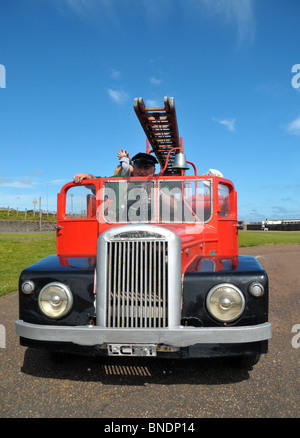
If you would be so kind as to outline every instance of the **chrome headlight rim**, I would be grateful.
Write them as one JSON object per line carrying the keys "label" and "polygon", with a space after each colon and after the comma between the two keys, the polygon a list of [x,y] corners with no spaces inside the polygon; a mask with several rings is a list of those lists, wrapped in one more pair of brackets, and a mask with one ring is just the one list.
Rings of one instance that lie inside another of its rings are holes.
{"label": "chrome headlight rim", "polygon": [[[211,317],[217,321],[225,324],[234,322],[240,318],[244,312],[245,308],[245,304],[246,304],[244,295],[240,289],[238,287],[231,283],[221,283],[212,287],[209,291],[206,298],[206,307]],[[229,288],[235,291],[238,295],[240,299],[240,309],[235,315],[230,318],[221,317],[217,315],[212,311],[210,303],[211,303],[211,299],[213,295],[217,290],[222,288]]]}
{"label": "chrome headlight rim", "polygon": [[[39,294],[38,301],[39,307],[42,313],[51,319],[60,319],[65,316],[69,313],[73,305],[73,295],[69,287],[63,283],[57,282],[50,282],[45,285],[41,290]],[[52,299],[45,299],[46,293],[52,295]],[[55,306],[61,305],[59,304],[63,304],[60,311],[56,308],[56,314],[55,311]],[[56,291],[50,291],[52,287]],[[52,311],[50,310],[52,305]]]}

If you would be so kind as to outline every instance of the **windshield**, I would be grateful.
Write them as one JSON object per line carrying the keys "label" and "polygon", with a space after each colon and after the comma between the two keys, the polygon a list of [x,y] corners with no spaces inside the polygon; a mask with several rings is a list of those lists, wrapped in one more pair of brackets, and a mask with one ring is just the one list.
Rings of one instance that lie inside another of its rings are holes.
{"label": "windshield", "polygon": [[158,223],[200,223],[207,222],[211,216],[211,180],[194,180],[161,180],[157,181],[133,180],[109,180],[104,182],[102,197],[102,213],[105,221],[109,223],[147,223],[151,222]]}

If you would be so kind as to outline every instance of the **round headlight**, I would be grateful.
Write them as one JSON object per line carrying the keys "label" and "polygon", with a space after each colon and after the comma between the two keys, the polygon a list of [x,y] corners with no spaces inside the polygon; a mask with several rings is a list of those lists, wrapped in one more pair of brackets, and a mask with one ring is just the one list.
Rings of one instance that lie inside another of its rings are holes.
{"label": "round headlight", "polygon": [[57,282],[52,282],[43,287],[39,295],[39,306],[42,312],[49,317],[55,319],[60,318],[66,315],[70,310],[72,306],[73,302],[73,297],[71,292],[69,288],[65,285]]}
{"label": "round headlight", "polygon": [[219,321],[224,322],[230,322],[236,320],[243,313],[245,306],[245,300],[243,295],[241,291],[235,286],[231,284],[223,283],[225,284],[219,284],[213,287],[209,292],[206,300],[207,308],[212,317]]}
{"label": "round headlight", "polygon": [[252,283],[249,287],[248,289],[251,295],[253,295],[255,297],[259,297],[263,295],[264,293],[264,286],[260,283]]}

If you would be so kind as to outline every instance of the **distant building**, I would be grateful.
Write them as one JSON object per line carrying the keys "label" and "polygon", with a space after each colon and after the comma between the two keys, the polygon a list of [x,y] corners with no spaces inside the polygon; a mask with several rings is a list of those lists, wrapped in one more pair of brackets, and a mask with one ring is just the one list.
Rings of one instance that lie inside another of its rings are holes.
{"label": "distant building", "polygon": [[272,231],[300,231],[300,219],[293,219],[273,220],[269,220],[268,218],[267,222],[264,220],[260,222],[249,222],[251,223],[246,225],[248,231],[249,230],[259,230],[266,229]]}

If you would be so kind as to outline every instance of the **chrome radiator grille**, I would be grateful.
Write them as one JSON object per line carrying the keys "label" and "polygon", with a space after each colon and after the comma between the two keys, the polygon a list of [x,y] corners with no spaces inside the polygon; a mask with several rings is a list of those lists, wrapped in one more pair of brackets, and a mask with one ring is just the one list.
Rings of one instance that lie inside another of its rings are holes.
{"label": "chrome radiator grille", "polygon": [[168,326],[168,242],[164,240],[121,240],[107,241],[106,246],[106,323],[107,327],[118,328],[162,328]]}

